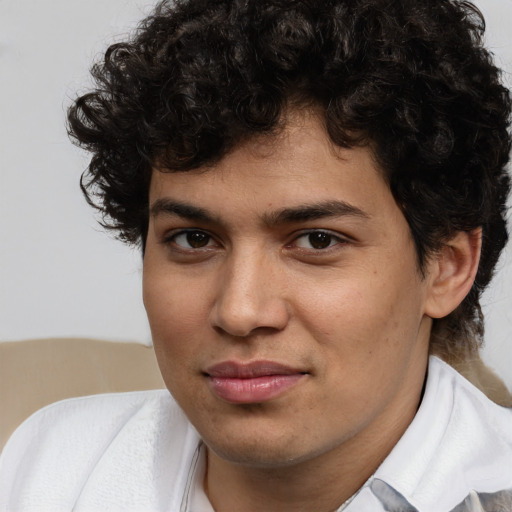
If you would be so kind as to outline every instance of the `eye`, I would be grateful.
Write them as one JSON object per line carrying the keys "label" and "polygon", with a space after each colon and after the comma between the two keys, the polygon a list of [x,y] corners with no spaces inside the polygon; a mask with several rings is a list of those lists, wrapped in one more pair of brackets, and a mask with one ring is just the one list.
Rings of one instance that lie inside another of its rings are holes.
{"label": "eye", "polygon": [[185,231],[182,231],[178,233],[171,236],[168,241],[172,242],[181,248],[186,249],[198,249],[205,248],[210,246],[215,245],[212,237],[207,233],[203,231],[197,230],[189,230]]}
{"label": "eye", "polygon": [[313,231],[311,232],[305,233],[297,237],[294,242],[294,246],[305,249],[323,250],[344,242],[343,239],[328,232],[324,231]]}

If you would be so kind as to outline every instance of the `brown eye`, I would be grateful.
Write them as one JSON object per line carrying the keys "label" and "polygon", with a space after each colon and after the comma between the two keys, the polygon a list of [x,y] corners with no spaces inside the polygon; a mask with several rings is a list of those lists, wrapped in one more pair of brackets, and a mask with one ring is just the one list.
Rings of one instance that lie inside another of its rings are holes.
{"label": "brown eye", "polygon": [[315,249],[324,249],[330,246],[332,242],[332,237],[330,234],[323,232],[316,232],[308,234],[308,238],[309,244]]}
{"label": "brown eye", "polygon": [[179,233],[174,236],[172,240],[176,245],[185,249],[199,249],[204,248],[212,244],[212,237],[205,232],[197,230],[198,231],[186,231]]}
{"label": "brown eye", "polygon": [[327,249],[334,246],[343,244],[347,241],[343,238],[327,231],[319,230],[316,230],[304,233],[296,238],[293,244],[296,247],[303,249],[313,250],[315,251]]}
{"label": "brown eye", "polygon": [[198,231],[192,232],[187,232],[187,241],[190,246],[194,248],[199,248],[204,247],[209,244],[210,237],[206,233]]}

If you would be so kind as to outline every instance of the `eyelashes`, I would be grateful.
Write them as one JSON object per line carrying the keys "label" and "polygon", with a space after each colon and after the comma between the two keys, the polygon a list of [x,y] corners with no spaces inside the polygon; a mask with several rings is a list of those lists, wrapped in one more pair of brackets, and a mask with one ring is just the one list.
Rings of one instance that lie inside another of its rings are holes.
{"label": "eyelashes", "polygon": [[[215,236],[204,230],[200,229],[182,229],[168,233],[161,242],[172,250],[176,250],[185,253],[192,253],[208,251],[212,249],[222,248],[222,243],[217,240]],[[289,251],[294,249],[298,249],[302,252],[320,253],[325,252],[337,246],[341,246],[350,243],[350,239],[344,236],[329,230],[319,229],[311,229],[306,231],[302,231],[294,235],[291,241],[285,244],[285,249]]]}
{"label": "eyelashes", "polygon": [[194,250],[203,249],[207,247],[219,245],[214,243],[214,240],[212,236],[206,232],[201,230],[186,230],[180,231],[166,238],[163,242],[168,244],[172,243],[183,249]]}
{"label": "eyelashes", "polygon": [[302,249],[323,251],[337,245],[347,243],[347,240],[338,235],[336,235],[329,231],[321,230],[311,230],[296,237],[291,245],[293,245]]}

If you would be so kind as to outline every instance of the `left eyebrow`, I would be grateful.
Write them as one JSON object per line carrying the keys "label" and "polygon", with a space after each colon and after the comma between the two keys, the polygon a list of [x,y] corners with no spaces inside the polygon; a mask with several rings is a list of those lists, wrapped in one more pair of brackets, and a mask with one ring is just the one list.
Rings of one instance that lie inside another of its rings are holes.
{"label": "left eyebrow", "polygon": [[317,203],[301,205],[294,207],[286,208],[265,214],[263,219],[265,223],[270,226],[302,222],[320,219],[328,217],[356,217],[364,219],[369,219],[370,215],[359,208],[343,201],[334,200]]}

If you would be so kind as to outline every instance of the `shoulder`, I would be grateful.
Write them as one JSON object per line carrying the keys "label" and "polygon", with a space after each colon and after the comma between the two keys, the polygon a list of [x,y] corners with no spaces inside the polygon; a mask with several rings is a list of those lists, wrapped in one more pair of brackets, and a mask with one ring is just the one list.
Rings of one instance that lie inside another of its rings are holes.
{"label": "shoulder", "polygon": [[[151,423],[157,422],[160,415],[167,414],[176,416],[179,424],[180,411],[165,390],[155,390],[153,391],[105,394],[67,399],[49,405],[36,412],[20,425],[9,440],[3,450],[0,469],[4,467],[6,461],[19,455],[38,455],[47,447],[56,445],[61,447],[65,444],[72,445],[75,456],[81,451],[89,451],[92,446],[97,446],[125,428],[144,420]],[[151,411],[151,415],[145,415],[147,411]]]}
{"label": "shoulder", "polygon": [[452,510],[471,495],[490,496],[512,491],[512,409],[502,407],[491,401],[479,390],[447,364],[431,356],[424,397],[415,418],[404,435],[378,471],[377,477],[397,491],[419,510],[426,511]]}
{"label": "shoulder", "polygon": [[[457,430],[464,429],[468,436],[482,439],[487,433],[489,445],[492,445],[492,440],[499,444],[503,443],[512,450],[512,408],[501,406],[492,401],[480,390],[448,364],[437,358],[431,356],[429,370],[432,375],[432,380],[430,392],[435,398],[426,402],[436,404],[443,411],[450,414],[449,426]],[[512,474],[512,464],[509,468]]]}
{"label": "shoulder", "polygon": [[[18,428],[6,445],[0,459],[0,510],[71,510],[78,503],[93,503],[101,493],[110,494],[113,502],[121,503],[136,491],[145,507],[159,498],[158,478],[163,475],[160,466],[162,456],[166,459],[166,472],[177,481],[197,442],[197,435],[180,409],[166,390],[99,395],[70,399],[50,405],[35,413]],[[109,496],[102,496],[103,503],[108,503]]]}
{"label": "shoulder", "polygon": [[433,454],[431,465],[441,467],[452,467],[457,460],[457,469],[466,474],[466,480],[476,487],[483,481],[492,481],[512,489],[512,409],[500,406],[493,402],[482,392],[450,366],[437,358],[431,358],[429,368],[429,377],[424,401],[418,413],[418,431],[437,432],[437,446],[439,450]]}

